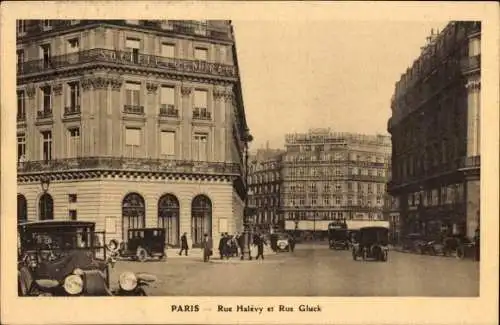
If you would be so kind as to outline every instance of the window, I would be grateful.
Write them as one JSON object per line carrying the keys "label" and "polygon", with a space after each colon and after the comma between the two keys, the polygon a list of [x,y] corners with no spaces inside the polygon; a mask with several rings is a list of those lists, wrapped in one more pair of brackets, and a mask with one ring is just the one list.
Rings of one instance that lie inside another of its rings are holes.
{"label": "window", "polygon": [[68,194],[68,202],[71,203],[77,203],[77,194]]}
{"label": "window", "polygon": [[139,40],[127,38],[125,47],[126,45],[127,50],[131,51],[131,61],[134,63],[138,63],[139,61],[139,56],[140,42]]}
{"label": "window", "polygon": [[225,63],[227,60],[227,51],[226,46],[220,46],[219,50],[220,60],[221,63]]}
{"label": "window", "polygon": [[125,97],[126,109],[131,109],[138,108],[140,105],[140,89],[141,85],[137,83],[135,83],[127,82],[126,85],[125,89],[125,93],[126,99]]}
{"label": "window", "polygon": [[139,128],[126,128],[126,137],[125,135],[126,145],[129,146],[140,146],[141,144],[141,129]]}
{"label": "window", "polygon": [[80,152],[80,129],[78,128],[73,128],[68,130],[68,136],[69,134],[68,141],[68,158],[71,158],[78,157]]}
{"label": "window", "polygon": [[42,25],[43,29],[46,29],[44,30],[52,28],[52,21],[50,20],[42,20]]}
{"label": "window", "polygon": [[166,155],[171,156],[175,155],[175,132],[171,131],[161,131],[161,137],[160,141],[161,145],[161,155]]}
{"label": "window", "polygon": [[52,159],[52,132],[50,131],[43,131],[42,134],[42,160],[47,161]]}
{"label": "window", "polygon": [[161,55],[162,57],[171,58],[175,58],[175,45],[166,43],[163,43],[161,46]]}
{"label": "window", "polygon": [[207,22],[204,20],[200,20],[198,21],[194,21],[195,30],[194,28],[194,30],[195,34],[200,35],[206,36],[207,34]]}
{"label": "window", "polygon": [[367,191],[368,189],[368,193],[372,193],[372,184],[370,183],[366,186],[368,187]]}
{"label": "window", "polygon": [[340,205],[341,203],[341,197],[340,196],[336,196],[335,199],[335,201],[336,205]]}
{"label": "window", "polygon": [[377,197],[376,201],[377,205],[380,205],[382,200],[381,201],[381,197]]}
{"label": "window", "polygon": [[79,39],[77,38],[72,38],[74,39],[69,39],[67,43],[67,52],[68,54],[78,52],[79,50]]}
{"label": "window", "polygon": [[16,52],[17,68],[21,71],[23,70],[24,56],[24,50],[17,50]]}
{"label": "window", "polygon": [[194,96],[195,94],[194,102],[195,102],[193,114],[193,118],[208,119],[212,118],[210,112],[208,112],[208,92],[204,90],[196,90]]}
{"label": "window", "polygon": [[24,120],[26,116],[25,105],[25,94],[24,90],[21,90],[17,91],[17,120]]}
{"label": "window", "polygon": [[207,150],[208,134],[202,133],[195,133],[193,137],[193,148],[192,146],[193,153],[193,159],[197,161],[207,161]]}
{"label": "window", "polygon": [[51,103],[52,91],[51,86],[46,86],[42,88],[43,98],[43,104],[42,108],[43,112],[50,112],[52,111],[51,107]]}
{"label": "window", "polygon": [[24,34],[26,31],[26,22],[23,20],[16,20],[17,33],[20,34]]}
{"label": "window", "polygon": [[50,66],[51,49],[50,44],[45,44],[40,46],[41,59],[43,60],[43,67],[45,68],[49,68]]}
{"label": "window", "polygon": [[71,112],[75,112],[79,109],[80,105],[80,90],[79,83],[77,82],[73,82],[68,84],[68,89],[67,106],[68,108]]}
{"label": "window", "polygon": [[69,210],[69,219],[72,220],[77,220],[77,210],[71,209],[73,210]]}
{"label": "window", "polygon": [[25,158],[26,150],[26,138],[25,134],[18,134],[17,137],[17,156],[18,162],[24,162],[26,157]]}
{"label": "window", "polygon": [[208,59],[208,50],[204,48],[195,48],[195,59],[198,60],[203,61],[207,61]]}
{"label": "window", "polygon": [[338,192],[342,190],[342,185],[340,184],[336,184],[335,186],[335,190]]}
{"label": "window", "polygon": [[175,91],[174,87],[168,86],[162,86],[161,89],[160,97],[161,105],[161,111],[165,110],[165,111],[174,109],[175,107]]}

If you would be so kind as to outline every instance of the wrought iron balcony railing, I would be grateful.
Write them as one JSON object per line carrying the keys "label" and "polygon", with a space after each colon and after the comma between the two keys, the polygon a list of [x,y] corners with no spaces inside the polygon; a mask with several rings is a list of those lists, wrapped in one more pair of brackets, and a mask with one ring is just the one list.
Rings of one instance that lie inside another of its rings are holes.
{"label": "wrought iron balcony railing", "polygon": [[77,106],[73,106],[65,107],[64,110],[64,116],[70,116],[79,115],[81,114],[81,110],[79,105],[75,105]]}
{"label": "wrought iron balcony railing", "polygon": [[37,118],[39,119],[52,118],[53,114],[52,110],[43,109],[45,110],[41,110],[37,111]]}
{"label": "wrought iron balcony railing", "polygon": [[20,174],[47,172],[58,172],[88,170],[131,171],[159,172],[195,174],[222,174],[241,175],[241,169],[239,165],[234,163],[214,162],[192,161],[185,160],[163,159],[129,158],[119,157],[83,157],[79,158],[62,159],[43,161],[27,161],[19,164],[17,169]]}
{"label": "wrought iron balcony railing", "polygon": [[44,73],[59,69],[68,68],[85,64],[87,66],[107,64],[114,64],[124,66],[136,66],[146,68],[161,69],[165,69],[170,72],[187,73],[194,73],[225,77],[236,78],[238,74],[236,67],[231,65],[195,60],[169,58],[159,56],[144,54],[134,54],[131,52],[97,48],[63,55],[54,56],[47,60],[33,60],[27,61],[17,66],[17,74],[24,76],[37,73]]}
{"label": "wrought iron balcony railing", "polygon": [[179,110],[174,107],[176,106],[172,105],[162,105],[160,108],[160,114],[159,112],[160,117],[179,117]]}
{"label": "wrought iron balcony railing", "polygon": [[481,65],[481,55],[478,55],[474,56],[468,57],[462,60],[460,64],[462,73],[467,73],[475,71],[480,69]]}
{"label": "wrought iron balcony railing", "polygon": [[195,109],[193,111],[193,119],[204,120],[211,120],[212,116],[211,117],[211,112],[205,110]]}
{"label": "wrought iron balcony railing", "polygon": [[144,106],[136,105],[124,105],[124,113],[139,115],[144,115]]}

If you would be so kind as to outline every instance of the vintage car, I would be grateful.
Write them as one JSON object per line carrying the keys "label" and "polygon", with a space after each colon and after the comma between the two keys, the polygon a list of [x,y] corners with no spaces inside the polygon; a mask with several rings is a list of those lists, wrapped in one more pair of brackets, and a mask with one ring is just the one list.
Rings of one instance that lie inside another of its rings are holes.
{"label": "vintage car", "polygon": [[338,249],[343,250],[348,250],[350,246],[349,235],[347,228],[347,227],[338,226],[334,224],[330,224],[328,228],[329,249],[333,249],[338,250]]}
{"label": "vintage car", "polygon": [[101,296],[124,295],[145,295],[142,285],[155,281],[154,276],[137,274],[132,272],[125,272],[120,275],[118,289],[110,290],[110,265],[113,265],[106,253],[105,240],[105,232],[96,232],[94,222],[46,220],[47,221],[25,222],[18,224],[18,296]]}
{"label": "vintage car", "polygon": [[410,252],[424,254],[430,252],[432,244],[432,242],[426,239],[423,234],[417,233],[411,233],[407,235],[402,239],[402,249]]}
{"label": "vintage car", "polygon": [[114,257],[131,259],[143,262],[149,259],[154,258],[161,260],[166,257],[165,250],[165,244],[166,234],[164,228],[136,228],[134,229],[129,229],[127,233],[127,238],[126,242],[117,243],[119,242],[113,238],[108,245],[108,248]]}
{"label": "vintage car", "polygon": [[429,254],[433,255],[454,256],[459,259],[462,259],[466,257],[475,257],[476,252],[475,248],[475,244],[466,236],[456,234],[458,235],[450,235],[445,237],[440,241],[434,241],[430,243]]}
{"label": "vintage car", "polygon": [[276,233],[272,235],[275,235],[276,237],[276,250],[279,252],[286,252],[290,251],[289,239],[289,235],[285,233]]}
{"label": "vintage car", "polygon": [[357,260],[357,257],[362,257],[363,260],[366,260],[370,258],[374,259],[378,261],[384,261],[384,262],[388,260],[388,229],[384,227],[362,227],[359,232],[352,249],[352,256],[354,260]]}

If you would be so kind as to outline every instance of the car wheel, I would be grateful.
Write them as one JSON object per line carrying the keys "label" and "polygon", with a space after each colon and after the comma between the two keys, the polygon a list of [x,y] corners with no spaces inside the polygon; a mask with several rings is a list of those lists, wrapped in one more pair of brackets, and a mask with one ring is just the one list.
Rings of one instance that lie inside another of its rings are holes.
{"label": "car wheel", "polygon": [[145,249],[143,248],[138,248],[137,253],[137,260],[141,262],[145,262],[147,258],[147,253]]}

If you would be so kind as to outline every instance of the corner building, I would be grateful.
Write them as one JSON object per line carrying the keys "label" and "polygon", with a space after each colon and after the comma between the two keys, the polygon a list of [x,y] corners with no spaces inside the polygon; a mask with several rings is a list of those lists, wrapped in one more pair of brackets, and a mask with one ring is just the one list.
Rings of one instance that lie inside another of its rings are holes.
{"label": "corner building", "polygon": [[312,129],[305,133],[286,134],[285,141],[286,152],[282,158],[282,187],[280,195],[281,210],[285,220],[285,230],[293,230],[319,237],[326,236],[329,224],[333,221],[346,223],[349,229],[358,229],[363,226],[376,225],[389,226],[385,216],[384,203],[391,148],[390,137],[383,135],[371,135],[337,132],[333,132],[329,129]]}
{"label": "corner building", "polygon": [[[247,128],[244,111],[233,30],[230,21],[31,20],[17,21],[17,74],[18,220],[73,219],[96,222],[96,229],[106,231],[107,239],[125,239],[127,229],[141,227],[166,227],[168,246],[178,246],[181,233],[186,232],[194,247],[200,244],[204,233],[211,234],[215,242],[221,231],[241,231],[246,188],[243,155],[245,149]],[[42,189],[40,180],[46,177],[50,179],[48,190]]]}
{"label": "corner building", "polygon": [[450,22],[441,32],[431,34],[420,55],[396,84],[395,91],[392,102],[392,115],[388,123],[388,130],[392,136],[392,178],[388,185],[388,190],[393,199],[391,213],[397,215],[402,234],[417,232],[429,237],[435,237],[444,232],[474,236],[475,230],[479,228],[480,208],[480,109],[481,27],[480,22],[461,22]]}

